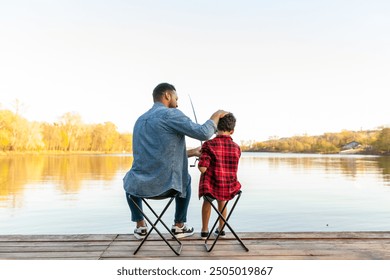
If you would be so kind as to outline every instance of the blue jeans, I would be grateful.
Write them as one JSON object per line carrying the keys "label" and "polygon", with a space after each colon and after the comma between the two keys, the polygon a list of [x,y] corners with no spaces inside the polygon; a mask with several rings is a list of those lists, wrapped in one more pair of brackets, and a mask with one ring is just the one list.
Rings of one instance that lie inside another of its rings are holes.
{"label": "blue jeans", "polygon": [[[187,190],[186,197],[182,198],[178,196],[175,199],[175,203],[176,205],[175,210],[175,214],[174,223],[183,223],[187,222],[187,213],[190,200],[191,196],[191,181],[187,186]],[[144,220],[144,218],[141,213],[134,204],[132,200],[130,198],[130,194],[126,192],[126,197],[131,213],[131,219],[133,222],[137,222],[143,220]],[[142,206],[142,202],[141,198],[137,197],[133,197],[137,204],[143,210]]]}

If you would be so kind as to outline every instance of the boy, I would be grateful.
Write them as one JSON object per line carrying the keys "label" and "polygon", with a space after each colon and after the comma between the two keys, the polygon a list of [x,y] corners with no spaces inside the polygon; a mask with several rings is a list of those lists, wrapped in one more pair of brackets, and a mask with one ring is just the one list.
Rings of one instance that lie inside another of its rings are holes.
{"label": "boy", "polygon": [[[231,200],[241,188],[241,184],[237,181],[237,172],[239,160],[241,153],[240,147],[232,140],[231,136],[234,132],[236,120],[233,114],[229,113],[219,120],[217,127],[217,136],[213,139],[205,142],[202,146],[201,154],[198,165],[201,174],[199,186],[199,198],[206,195],[213,197],[217,200],[219,212],[221,211],[227,201]],[[208,227],[211,211],[211,206],[209,202],[204,199],[202,207],[202,226],[201,235],[202,239],[206,239],[208,235]],[[224,223],[222,219],[219,219],[219,226],[214,233],[217,236]],[[226,220],[227,211],[226,207],[222,214]],[[220,235],[222,237],[226,235],[223,230]]]}

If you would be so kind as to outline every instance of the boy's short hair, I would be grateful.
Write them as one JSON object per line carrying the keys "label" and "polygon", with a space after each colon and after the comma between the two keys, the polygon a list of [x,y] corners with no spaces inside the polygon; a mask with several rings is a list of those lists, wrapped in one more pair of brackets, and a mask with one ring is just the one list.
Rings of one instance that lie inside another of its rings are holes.
{"label": "boy's short hair", "polygon": [[218,123],[217,128],[220,131],[230,131],[234,130],[236,122],[236,119],[232,113],[228,113],[222,118],[220,118]]}
{"label": "boy's short hair", "polygon": [[172,91],[176,91],[175,87],[172,85],[168,83],[160,83],[154,88],[153,93],[153,98],[154,102],[159,101],[160,101],[165,91],[166,92],[168,90]]}

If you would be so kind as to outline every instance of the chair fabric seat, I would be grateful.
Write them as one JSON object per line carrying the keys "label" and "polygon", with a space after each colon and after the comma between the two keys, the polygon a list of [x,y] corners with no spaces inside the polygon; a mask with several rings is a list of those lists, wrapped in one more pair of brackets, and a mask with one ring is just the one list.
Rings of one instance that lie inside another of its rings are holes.
{"label": "chair fabric seat", "polygon": [[162,194],[158,195],[159,196],[147,197],[141,197],[139,198],[148,199],[157,200],[161,200],[169,198],[174,197],[179,193],[178,191],[174,189],[171,189],[167,191]]}

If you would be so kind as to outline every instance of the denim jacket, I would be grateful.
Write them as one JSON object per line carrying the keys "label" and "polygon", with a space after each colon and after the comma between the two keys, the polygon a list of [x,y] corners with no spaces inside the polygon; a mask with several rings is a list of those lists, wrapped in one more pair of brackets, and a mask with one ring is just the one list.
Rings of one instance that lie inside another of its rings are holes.
{"label": "denim jacket", "polygon": [[151,109],[138,118],[135,124],[133,134],[133,162],[132,166],[123,179],[125,191],[130,194],[141,197],[150,197],[157,196],[171,189],[175,189],[179,192],[181,197],[186,197],[186,187],[190,182],[191,178],[188,172],[188,162],[185,139],[186,136],[200,140],[207,140],[216,132],[216,126],[212,120],[207,120],[203,125],[197,124],[179,110],[175,108],[168,108],[159,102],[155,102]]}

